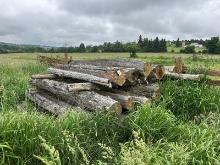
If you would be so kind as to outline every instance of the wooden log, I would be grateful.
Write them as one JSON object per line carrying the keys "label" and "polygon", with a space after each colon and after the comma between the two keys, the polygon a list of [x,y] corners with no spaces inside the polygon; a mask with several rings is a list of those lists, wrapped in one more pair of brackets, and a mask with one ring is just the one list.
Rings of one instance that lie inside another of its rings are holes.
{"label": "wooden log", "polygon": [[197,75],[191,74],[183,74],[173,73],[167,72],[164,74],[168,77],[175,79],[191,80],[193,80],[197,81],[201,80],[202,77],[204,77],[204,75],[198,74]]}
{"label": "wooden log", "polygon": [[[104,78],[109,79],[109,81],[117,85],[122,86],[126,81],[126,76],[124,70],[120,68],[114,68],[106,67],[104,68],[96,66],[88,65],[59,65],[59,68],[62,69],[66,70],[71,71],[82,73],[89,74],[95,76]],[[110,70],[110,69],[114,69],[115,70]]]}
{"label": "wooden log", "polygon": [[208,84],[218,86],[220,86],[220,80],[208,80]]}
{"label": "wooden log", "polygon": [[211,76],[220,76],[220,70],[209,70],[207,74]]}
{"label": "wooden log", "polygon": [[178,74],[182,73],[186,73],[187,67],[185,66],[181,57],[177,57],[175,58],[174,59],[174,64],[173,73],[180,73]]}
{"label": "wooden log", "polygon": [[161,80],[165,74],[165,67],[161,65],[152,65],[152,69],[153,68],[148,77],[147,76],[147,81],[151,83],[153,83],[157,81],[157,80]]}
{"label": "wooden log", "polygon": [[68,71],[59,69],[49,68],[48,71],[49,73],[54,74],[61,77],[66,77],[74,79],[82,80],[90,82],[101,85],[110,87],[110,88],[112,87],[112,83],[108,80],[110,79],[94,76],[95,75],[90,75],[85,73],[81,73],[72,71]]}
{"label": "wooden log", "polygon": [[58,82],[50,80],[33,80],[33,84],[37,86],[40,90],[41,89],[45,90],[55,95],[61,99],[62,100],[72,105],[82,107],[80,108],[86,109],[92,111],[101,111],[106,110],[109,112],[113,112],[119,115],[121,114],[122,108],[121,110],[121,105],[116,101],[108,97],[103,96],[93,91],[85,91],[71,92],[68,90],[73,90],[73,87],[69,88],[68,84],[62,82]]}
{"label": "wooden log", "polygon": [[121,105],[123,109],[130,110],[132,110],[134,107],[135,103],[144,104],[149,103],[151,100],[143,96],[132,96],[125,94],[127,93],[122,92],[114,93],[106,91],[99,91],[97,92],[105,96],[109,96],[113,99],[118,101]]}
{"label": "wooden log", "polygon": [[61,69],[74,71],[89,74],[94,75],[100,77],[106,78],[110,80],[113,83],[119,86],[123,86],[125,83],[128,84],[134,84],[141,79],[142,81],[143,77],[142,73],[140,70],[133,68],[125,68],[119,67],[101,66],[88,65],[84,65],[80,64],[82,65],[59,65],[58,68]]}
{"label": "wooden log", "polygon": [[63,102],[55,98],[54,98],[47,94],[42,92],[40,92],[34,89],[29,89],[26,93],[26,97],[30,100],[36,104],[40,107],[56,116],[62,115],[69,111],[74,110],[79,112],[83,112],[82,111],[80,108],[71,106],[70,104]]}
{"label": "wooden log", "polygon": [[151,70],[151,67],[149,63],[146,63],[142,61],[134,60],[112,60],[100,59],[102,60],[86,61],[73,61],[69,64],[72,65],[89,65],[102,66],[117,67],[130,68],[134,68],[143,71],[143,74],[147,77],[149,74]]}
{"label": "wooden log", "polygon": [[93,90],[97,88],[98,88],[95,84],[89,83],[65,83],[60,81],[56,81],[47,79],[32,79],[31,82],[31,84],[36,86],[42,89],[44,89],[45,86],[49,87],[53,87],[55,91],[56,90],[60,90],[61,88],[61,91],[67,92],[71,92],[86,91]]}
{"label": "wooden log", "polygon": [[130,93],[130,95],[133,95],[144,96],[148,98],[157,99],[160,97],[160,89],[158,84],[153,84],[145,85],[141,84],[141,85],[132,86],[128,88],[120,88],[120,90]]}
{"label": "wooden log", "polygon": [[53,74],[35,74],[30,77],[33,79],[55,79],[59,77]]}

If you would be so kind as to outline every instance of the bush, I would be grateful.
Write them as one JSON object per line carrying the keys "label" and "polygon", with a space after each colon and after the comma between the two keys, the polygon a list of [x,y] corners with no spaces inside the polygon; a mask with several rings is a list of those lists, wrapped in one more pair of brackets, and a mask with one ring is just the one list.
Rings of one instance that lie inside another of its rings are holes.
{"label": "bush", "polygon": [[185,54],[195,53],[195,46],[186,46],[185,48],[180,50],[181,53],[187,53]]}

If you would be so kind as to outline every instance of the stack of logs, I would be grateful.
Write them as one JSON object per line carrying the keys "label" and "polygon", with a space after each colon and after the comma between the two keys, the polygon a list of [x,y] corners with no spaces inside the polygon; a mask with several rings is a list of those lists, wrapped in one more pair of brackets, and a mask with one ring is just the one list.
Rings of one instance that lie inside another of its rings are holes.
{"label": "stack of logs", "polygon": [[174,79],[182,79],[199,80],[202,75],[196,75],[182,74],[186,72],[186,68],[182,62],[177,60],[174,66],[170,66],[154,65],[136,60],[97,60],[95,61],[72,61],[67,64],[58,64],[54,67],[48,69],[48,74],[34,75],[32,76],[31,83],[32,87],[26,92],[27,97],[39,107],[55,115],[61,115],[69,110],[83,111],[87,112],[98,111],[106,111],[120,115],[123,111],[132,111],[135,104],[148,104],[154,99],[156,99],[160,97],[159,87],[156,83],[157,81],[162,79],[164,76],[168,76]]}

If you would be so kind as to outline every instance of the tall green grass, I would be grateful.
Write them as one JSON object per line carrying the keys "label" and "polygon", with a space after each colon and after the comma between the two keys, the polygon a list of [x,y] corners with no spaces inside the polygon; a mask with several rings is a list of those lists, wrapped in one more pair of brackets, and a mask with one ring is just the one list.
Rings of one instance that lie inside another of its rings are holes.
{"label": "tall green grass", "polygon": [[161,100],[150,106],[137,107],[137,111],[119,118],[106,114],[98,114],[90,115],[82,113],[70,113],[62,117],[57,118],[40,113],[25,99],[25,91],[28,87],[30,76],[35,73],[41,73],[46,71],[46,67],[33,64],[34,65],[17,66],[13,67],[9,66],[0,66],[0,86],[3,86],[3,90],[0,94],[0,164],[61,164],[133,164],[220,164],[220,117],[219,113],[220,103],[220,89],[206,84],[204,82],[176,81],[167,80],[161,83]]}

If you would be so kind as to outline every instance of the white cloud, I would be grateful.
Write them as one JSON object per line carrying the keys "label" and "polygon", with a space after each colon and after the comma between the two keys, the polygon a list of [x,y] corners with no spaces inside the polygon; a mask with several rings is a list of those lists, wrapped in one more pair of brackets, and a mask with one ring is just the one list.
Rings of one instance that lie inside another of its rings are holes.
{"label": "white cloud", "polygon": [[0,1],[0,41],[7,42],[55,45],[63,45],[66,43],[69,45],[77,45],[82,42],[89,44],[101,43],[105,41],[132,41],[136,40],[139,34],[143,34],[149,37],[153,37],[157,36],[169,39],[175,39],[178,37],[184,39],[193,37],[198,38],[204,38],[219,35],[220,31],[219,27],[220,9],[220,0],[170,0],[122,0],[112,0],[110,1],[102,0],[36,0],[32,1],[28,0],[11,0],[3,1]]}

